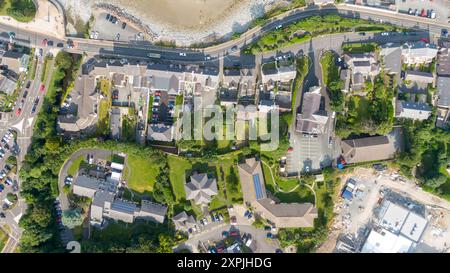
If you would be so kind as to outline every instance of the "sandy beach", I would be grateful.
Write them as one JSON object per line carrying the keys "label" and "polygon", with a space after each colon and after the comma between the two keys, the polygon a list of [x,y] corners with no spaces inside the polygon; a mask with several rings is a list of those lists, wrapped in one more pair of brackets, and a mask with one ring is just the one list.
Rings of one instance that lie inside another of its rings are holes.
{"label": "sandy beach", "polygon": [[81,19],[87,21],[93,12],[99,4],[105,3],[116,6],[121,12],[129,14],[140,20],[142,24],[147,26],[155,35],[156,39],[176,41],[180,45],[187,45],[207,41],[211,41],[225,36],[229,36],[234,32],[239,32],[244,31],[252,20],[263,15],[265,11],[274,5],[285,1],[279,0],[135,0],[131,1],[127,0],[112,0],[108,1],[86,0],[60,0],[66,8],[68,13]]}

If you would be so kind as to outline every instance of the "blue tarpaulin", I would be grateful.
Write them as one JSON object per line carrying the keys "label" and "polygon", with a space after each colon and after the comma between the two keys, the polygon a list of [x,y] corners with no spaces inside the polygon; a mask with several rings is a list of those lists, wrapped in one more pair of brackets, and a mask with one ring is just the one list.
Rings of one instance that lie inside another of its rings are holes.
{"label": "blue tarpaulin", "polygon": [[352,200],[353,196],[353,194],[347,190],[344,190],[342,194],[342,196],[343,198],[348,200]]}

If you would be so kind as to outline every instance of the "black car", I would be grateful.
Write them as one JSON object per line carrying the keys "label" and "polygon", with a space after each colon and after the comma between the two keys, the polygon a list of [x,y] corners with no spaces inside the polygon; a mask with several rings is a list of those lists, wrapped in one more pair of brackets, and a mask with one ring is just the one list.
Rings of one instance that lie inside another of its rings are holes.
{"label": "black car", "polygon": [[125,29],[127,25],[124,21],[122,24],[122,29]]}
{"label": "black car", "polygon": [[64,48],[64,44],[62,43],[58,43],[57,46],[58,47],[62,48],[63,46]]}
{"label": "black car", "polygon": [[106,15],[106,20],[108,20],[108,22],[111,16],[109,13]]}
{"label": "black car", "polygon": [[34,114],[36,110],[37,106],[39,102],[39,98],[36,98],[36,99],[34,103],[32,108],[32,112],[30,113]]}
{"label": "black car", "polygon": [[31,85],[31,81],[28,81],[26,87],[27,89],[30,88]]}
{"label": "black car", "polygon": [[6,217],[5,213],[1,212],[0,214],[0,218],[6,218]]}
{"label": "black car", "polygon": [[47,46],[53,46],[54,44],[55,43],[51,40],[48,40],[47,42]]}
{"label": "black car", "polygon": [[28,94],[28,92],[26,89],[23,94],[23,98],[26,98]]}

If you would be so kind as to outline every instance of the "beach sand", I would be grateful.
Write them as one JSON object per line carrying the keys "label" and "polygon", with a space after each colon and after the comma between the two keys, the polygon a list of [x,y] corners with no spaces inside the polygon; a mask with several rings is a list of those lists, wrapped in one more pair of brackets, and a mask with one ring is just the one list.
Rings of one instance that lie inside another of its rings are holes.
{"label": "beach sand", "polygon": [[97,4],[107,3],[118,8],[123,12],[131,15],[139,19],[142,24],[147,26],[157,39],[174,41],[179,45],[189,45],[195,43],[210,42],[223,37],[230,37],[233,32],[241,32],[246,30],[251,21],[263,15],[266,10],[276,3],[285,2],[284,0],[130,0],[111,0],[107,1],[89,0],[60,0],[71,14],[86,21],[90,17],[92,12]]}

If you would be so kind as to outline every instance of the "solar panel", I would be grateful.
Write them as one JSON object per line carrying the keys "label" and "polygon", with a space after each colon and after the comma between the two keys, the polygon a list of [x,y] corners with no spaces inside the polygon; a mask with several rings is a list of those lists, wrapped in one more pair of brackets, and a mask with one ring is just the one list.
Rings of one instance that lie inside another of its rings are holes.
{"label": "solar panel", "polygon": [[260,182],[259,176],[260,175],[256,174],[254,176],[253,174],[254,190],[255,188],[256,199],[258,200],[263,198],[263,193]]}

